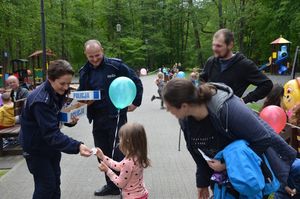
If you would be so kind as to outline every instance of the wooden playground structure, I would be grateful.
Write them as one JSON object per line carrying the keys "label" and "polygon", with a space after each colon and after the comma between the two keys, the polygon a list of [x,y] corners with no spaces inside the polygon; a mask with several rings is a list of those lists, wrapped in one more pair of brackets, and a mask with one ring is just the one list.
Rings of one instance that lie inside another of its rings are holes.
{"label": "wooden playground structure", "polygon": [[[5,81],[10,75],[14,75],[19,79],[20,83],[20,85],[26,84],[29,88],[34,88],[41,83],[46,80],[46,71],[43,71],[42,64],[42,50],[37,50],[30,55],[29,54],[28,59],[14,59],[9,62],[9,66],[8,64],[0,67],[0,87],[5,87]],[[46,69],[51,59],[56,56],[49,48],[46,52],[47,58],[46,67]]]}

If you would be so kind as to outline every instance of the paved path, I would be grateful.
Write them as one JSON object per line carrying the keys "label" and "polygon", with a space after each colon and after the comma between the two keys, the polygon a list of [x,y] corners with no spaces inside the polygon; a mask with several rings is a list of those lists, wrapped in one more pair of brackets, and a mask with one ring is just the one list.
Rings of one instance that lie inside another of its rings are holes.
{"label": "paved path", "polygon": [[[151,96],[156,93],[157,88],[154,83],[154,76],[141,77],[144,85],[144,96],[142,106],[132,113],[128,113],[129,121],[135,121],[144,124],[147,132],[149,148],[149,156],[152,161],[152,167],[145,169],[145,182],[150,194],[150,198],[157,199],[183,199],[196,198],[196,194],[195,178],[194,174],[196,166],[186,149],[183,139],[181,145],[181,151],[177,151],[178,141],[179,126],[176,119],[164,110],[160,110],[160,102],[157,100],[153,102],[150,101]],[[85,158],[78,155],[69,155],[63,154],[61,165],[62,171],[61,181],[62,199],[75,199],[102,198],[107,199],[120,197],[95,197],[93,194],[94,190],[101,187],[104,183],[104,177],[97,167],[97,162],[95,157]],[[28,171],[25,161],[22,160],[12,169],[0,179],[0,199],[27,199],[31,198],[33,190],[33,181],[32,177]],[[63,132],[70,136],[82,141],[87,145],[93,147],[93,142],[91,132],[91,127],[86,118],[82,118],[77,126],[72,128],[64,127]]]}

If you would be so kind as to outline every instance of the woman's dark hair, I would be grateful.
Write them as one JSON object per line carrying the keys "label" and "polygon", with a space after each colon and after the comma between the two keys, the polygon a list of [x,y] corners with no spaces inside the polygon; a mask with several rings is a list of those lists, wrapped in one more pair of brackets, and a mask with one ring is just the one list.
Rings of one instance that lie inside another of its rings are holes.
{"label": "woman's dark hair", "polygon": [[261,109],[261,110],[267,106],[271,105],[275,105],[281,107],[281,104],[282,98],[284,94],[284,90],[283,86],[282,86],[278,84],[274,84],[273,88],[272,89],[268,95],[267,96]]}
{"label": "woman's dark hair", "polygon": [[55,60],[50,62],[47,73],[48,75],[48,79],[52,80],[53,81],[67,74],[74,75],[74,72],[70,63],[65,60]]}
{"label": "woman's dark hair", "polygon": [[183,103],[192,104],[202,104],[207,102],[214,95],[216,88],[211,84],[207,83],[203,84],[197,88],[193,85],[191,81],[184,79],[177,78],[170,80],[166,85],[163,90],[163,97],[166,102],[172,106],[177,108],[179,109]]}

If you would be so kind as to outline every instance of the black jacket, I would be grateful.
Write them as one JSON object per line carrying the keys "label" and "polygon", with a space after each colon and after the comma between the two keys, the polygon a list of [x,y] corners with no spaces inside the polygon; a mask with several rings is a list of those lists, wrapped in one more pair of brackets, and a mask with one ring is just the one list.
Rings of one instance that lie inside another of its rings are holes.
{"label": "black jacket", "polygon": [[[283,185],[287,183],[287,179],[289,175],[290,168],[298,153],[290,146],[277,134],[274,131],[268,124],[263,121],[238,98],[234,96],[232,91],[228,86],[216,84],[218,88],[217,94],[213,96],[211,100],[207,104],[210,119],[213,125],[220,137],[226,136],[228,139],[223,139],[223,143],[219,143],[223,146],[227,144],[229,138],[232,141],[240,139],[246,140],[255,153],[259,154],[265,153],[276,176]],[[197,165],[196,179],[197,187],[209,187],[210,177],[213,172],[204,159],[191,144],[191,126],[189,126],[189,117],[186,118],[179,121],[184,134],[188,149]],[[204,133],[205,129],[200,127],[199,133]]]}
{"label": "black jacket", "polygon": [[241,98],[247,87],[252,84],[258,87],[243,98],[245,103],[257,101],[266,97],[271,90],[273,86],[272,81],[257,68],[256,64],[252,61],[248,59],[241,53],[236,53],[232,60],[229,64],[227,68],[221,73],[221,67],[219,61],[219,59],[214,57],[210,57],[205,65],[203,72],[199,76],[200,81],[209,82],[220,82],[225,84],[229,86],[233,89],[234,94]]}
{"label": "black jacket", "polygon": [[[108,90],[109,92],[109,87],[112,81],[118,77],[124,76],[130,78],[135,84],[137,89],[137,93],[136,97],[133,102],[134,106],[138,106],[141,104],[143,91],[143,86],[141,81],[134,71],[131,69],[120,60],[119,59],[107,58],[105,56],[102,62],[99,67],[100,72],[95,80],[91,79],[92,68],[91,64],[88,62],[81,68],[79,72],[80,78],[79,82],[80,84],[78,90],[100,90],[101,94],[101,100],[94,101],[93,104],[89,105],[87,111],[87,116],[90,122],[94,119],[97,115],[102,113],[108,116],[113,116],[117,115],[117,110],[110,100]],[[101,83],[100,87],[92,87],[90,83],[92,81],[97,81]],[[126,114],[127,108],[121,109],[121,114]]]}
{"label": "black jacket", "polygon": [[79,153],[79,147],[81,142],[75,140],[63,134],[60,130],[59,113],[63,105],[65,97],[60,95],[56,94],[51,85],[49,81],[45,81],[45,82],[32,92],[28,97],[20,118],[21,128],[20,134],[19,136],[23,151],[33,155],[52,156],[62,152],[73,154]]}
{"label": "black jacket", "polygon": [[26,88],[20,87],[19,87],[16,92],[16,96],[14,96],[14,90],[11,90],[10,96],[11,96],[13,102],[21,99],[27,98],[28,94],[29,96],[29,92]]}

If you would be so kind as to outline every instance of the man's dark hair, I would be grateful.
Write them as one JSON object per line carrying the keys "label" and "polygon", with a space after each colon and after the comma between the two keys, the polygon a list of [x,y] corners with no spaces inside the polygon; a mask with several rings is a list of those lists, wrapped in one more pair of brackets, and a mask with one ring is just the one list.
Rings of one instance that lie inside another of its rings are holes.
{"label": "man's dark hair", "polygon": [[228,29],[221,29],[219,30],[214,34],[214,38],[218,38],[221,34],[222,35],[224,36],[224,40],[226,44],[227,45],[228,45],[232,42],[233,44],[234,40],[234,36],[233,32],[232,32]]}

